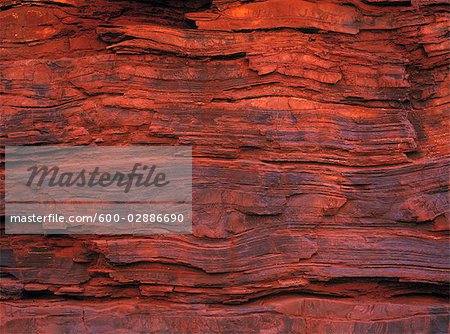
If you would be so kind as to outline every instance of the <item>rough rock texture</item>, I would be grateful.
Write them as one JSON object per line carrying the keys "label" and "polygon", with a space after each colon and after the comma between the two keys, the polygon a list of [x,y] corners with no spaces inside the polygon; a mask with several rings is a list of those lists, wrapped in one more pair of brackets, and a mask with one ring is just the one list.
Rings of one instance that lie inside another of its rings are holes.
{"label": "rough rock texture", "polygon": [[318,1],[284,0],[246,1],[228,0],[150,1],[78,0],[0,0],[0,65],[1,145],[192,145],[194,157],[194,223],[192,236],[1,236],[1,333],[344,333],[435,334],[448,332],[449,246],[448,179],[449,35],[448,28],[450,7],[446,0],[330,0]]}

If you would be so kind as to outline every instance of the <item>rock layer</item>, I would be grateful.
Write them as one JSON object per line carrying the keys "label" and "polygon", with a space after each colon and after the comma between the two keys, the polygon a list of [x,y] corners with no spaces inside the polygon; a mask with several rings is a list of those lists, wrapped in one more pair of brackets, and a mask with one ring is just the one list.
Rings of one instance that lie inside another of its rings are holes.
{"label": "rock layer", "polygon": [[2,333],[70,333],[137,332],[182,333],[448,333],[449,248],[448,243],[448,156],[449,55],[448,26],[450,7],[446,1],[305,1],[283,0],[249,1],[223,0],[208,1],[4,0],[0,1],[0,86],[2,145],[189,145],[193,147],[193,235],[184,236],[35,236],[1,235],[1,307]]}

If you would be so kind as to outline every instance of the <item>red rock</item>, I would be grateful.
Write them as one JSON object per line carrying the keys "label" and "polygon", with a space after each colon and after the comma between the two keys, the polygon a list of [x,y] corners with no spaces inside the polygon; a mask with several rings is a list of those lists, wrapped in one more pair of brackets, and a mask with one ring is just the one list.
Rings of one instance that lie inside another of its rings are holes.
{"label": "red rock", "polygon": [[[34,236],[1,234],[1,333],[356,333],[448,333],[449,256],[448,237],[449,226],[448,199],[449,174],[448,113],[450,100],[448,24],[450,7],[444,0],[415,0],[319,1],[268,0],[262,1],[213,0],[166,1],[4,0],[0,2],[0,63],[1,145],[189,145],[194,148],[193,235],[113,236]],[[4,190],[4,169],[0,170],[0,188]]]}

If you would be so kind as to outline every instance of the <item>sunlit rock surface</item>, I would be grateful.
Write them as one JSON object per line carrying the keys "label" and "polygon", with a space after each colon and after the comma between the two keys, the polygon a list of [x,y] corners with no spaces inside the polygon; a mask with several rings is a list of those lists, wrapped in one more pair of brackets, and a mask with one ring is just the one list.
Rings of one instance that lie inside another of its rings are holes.
{"label": "sunlit rock surface", "polygon": [[2,145],[190,145],[194,154],[193,234],[185,236],[1,236],[1,333],[326,333],[445,334],[448,330],[449,249],[448,245],[449,85],[449,50],[448,27],[450,6],[446,0],[382,1],[313,1],[279,0],[253,1],[219,0],[210,1],[0,0],[0,92]]}

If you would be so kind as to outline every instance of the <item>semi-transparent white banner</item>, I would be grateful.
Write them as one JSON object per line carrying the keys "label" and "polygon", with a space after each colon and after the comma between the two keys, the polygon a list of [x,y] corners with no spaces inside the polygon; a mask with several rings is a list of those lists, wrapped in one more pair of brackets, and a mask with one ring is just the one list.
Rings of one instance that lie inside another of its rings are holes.
{"label": "semi-transparent white banner", "polygon": [[192,155],[190,147],[155,146],[151,147],[95,147],[24,146],[20,147],[6,147],[6,171],[5,196],[6,233],[23,234],[37,233],[58,234],[136,234],[190,233],[192,224],[191,210],[192,204]]}

